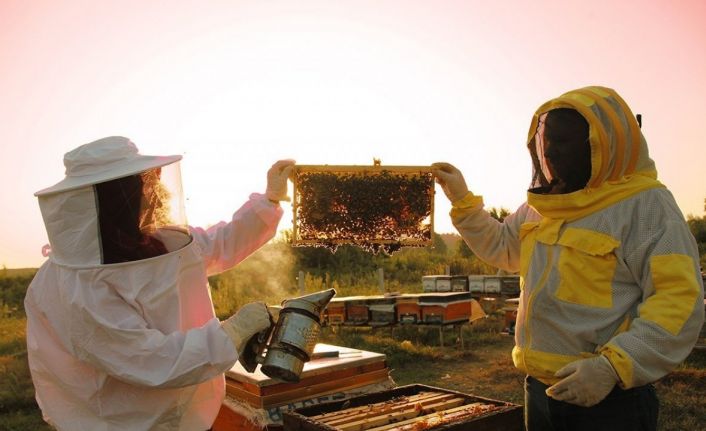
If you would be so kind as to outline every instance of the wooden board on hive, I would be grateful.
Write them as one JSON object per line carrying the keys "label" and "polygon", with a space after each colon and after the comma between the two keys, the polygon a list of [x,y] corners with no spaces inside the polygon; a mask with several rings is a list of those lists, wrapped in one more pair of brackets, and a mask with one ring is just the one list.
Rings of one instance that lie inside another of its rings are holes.
{"label": "wooden board on hive", "polygon": [[249,373],[237,362],[226,374],[226,392],[231,395],[247,402],[252,406],[262,408],[288,401],[292,401],[340,389],[366,385],[387,379],[389,372],[384,354],[319,343],[315,346],[314,354],[322,352],[337,352],[338,356],[334,357],[326,357],[306,362],[298,383],[290,383],[278,381],[262,373],[259,365],[253,373]]}

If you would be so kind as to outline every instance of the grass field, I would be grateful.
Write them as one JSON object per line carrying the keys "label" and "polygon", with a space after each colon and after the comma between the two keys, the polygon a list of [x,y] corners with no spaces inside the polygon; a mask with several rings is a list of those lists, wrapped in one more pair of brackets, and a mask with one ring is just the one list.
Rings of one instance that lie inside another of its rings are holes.
{"label": "grass field", "polygon": [[[386,353],[392,377],[398,385],[421,383],[485,397],[522,404],[523,396],[522,384],[524,376],[513,367],[510,355],[513,339],[501,333],[502,322],[498,314],[490,317],[465,327],[463,350],[454,332],[447,332],[444,337],[445,347],[439,347],[439,333],[435,330],[420,330],[414,327],[401,327],[391,331],[388,327],[372,330],[366,328],[324,329],[321,341],[332,344]],[[34,392],[27,366],[25,342],[25,322],[23,318],[2,318],[0,322],[0,431],[42,431],[52,429],[44,424],[34,398]],[[706,429],[706,351],[694,351],[680,367],[655,385],[661,402],[659,429],[667,431]]]}

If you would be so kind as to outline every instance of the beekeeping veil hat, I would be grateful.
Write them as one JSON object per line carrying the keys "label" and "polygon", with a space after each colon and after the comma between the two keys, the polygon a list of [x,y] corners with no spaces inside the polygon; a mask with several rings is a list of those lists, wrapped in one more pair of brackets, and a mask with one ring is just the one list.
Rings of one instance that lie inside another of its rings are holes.
{"label": "beekeeping veil hat", "polygon": [[139,154],[137,147],[129,139],[124,137],[115,136],[105,138],[80,146],[73,150],[66,153],[64,159],[66,177],[54,185],[36,192],[34,196],[42,196],[75,189],[142,172],[151,169],[167,165],[182,159],[181,155],[165,156],[151,156]]}
{"label": "beekeeping veil hat", "polygon": [[[528,134],[527,145],[533,160],[534,170],[532,183],[528,192],[528,204],[545,217],[558,220],[576,220],[638,193],[644,190],[663,186],[657,179],[657,172],[654,161],[649,157],[647,144],[635,117],[627,104],[615,90],[606,87],[592,86],[572,90],[541,105],[534,114]],[[574,192],[561,195],[548,195],[534,192],[535,188],[547,186],[545,154],[541,140],[543,133],[543,119],[553,109],[569,109],[577,111],[588,124],[588,147],[590,162],[590,174],[584,187]]]}
{"label": "beekeeping veil hat", "polygon": [[88,266],[132,261],[164,254],[174,247],[173,240],[164,238],[165,229],[182,234],[186,233],[179,165],[181,155],[163,156],[142,155],[128,138],[115,136],[101,139],[81,146],[65,154],[64,163],[66,170],[66,177],[54,185],[36,192],[51,246],[50,258],[61,265]]}

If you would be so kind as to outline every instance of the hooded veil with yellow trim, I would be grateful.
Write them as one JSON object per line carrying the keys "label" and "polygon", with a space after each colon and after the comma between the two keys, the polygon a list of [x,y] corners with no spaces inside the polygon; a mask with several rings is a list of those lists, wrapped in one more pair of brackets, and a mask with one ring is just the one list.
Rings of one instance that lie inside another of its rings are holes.
{"label": "hooded veil with yellow trim", "polygon": [[[533,160],[533,176],[528,197],[528,204],[544,217],[567,221],[579,219],[647,189],[664,186],[657,180],[657,174],[654,162],[650,159],[646,142],[635,117],[626,103],[614,90],[604,87],[592,86],[570,91],[543,104],[534,114],[528,134],[527,145]],[[571,193],[550,195],[533,192],[534,189],[548,185],[547,179],[542,173],[546,161],[540,148],[541,132],[541,119],[547,112],[560,108],[576,109],[589,123],[589,139],[591,154],[591,176],[585,188]]]}

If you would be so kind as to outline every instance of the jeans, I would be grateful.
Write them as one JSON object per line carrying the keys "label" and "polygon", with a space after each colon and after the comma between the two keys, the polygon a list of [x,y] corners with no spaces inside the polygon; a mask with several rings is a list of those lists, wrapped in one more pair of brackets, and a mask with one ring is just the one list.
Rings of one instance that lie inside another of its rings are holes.
{"label": "jeans", "polygon": [[525,381],[525,424],[527,431],[579,431],[583,430],[616,431],[656,431],[659,404],[653,385],[647,385],[624,390],[616,386],[604,400],[591,407],[583,407],[552,399],[546,395],[545,391],[548,386],[528,375]]}

